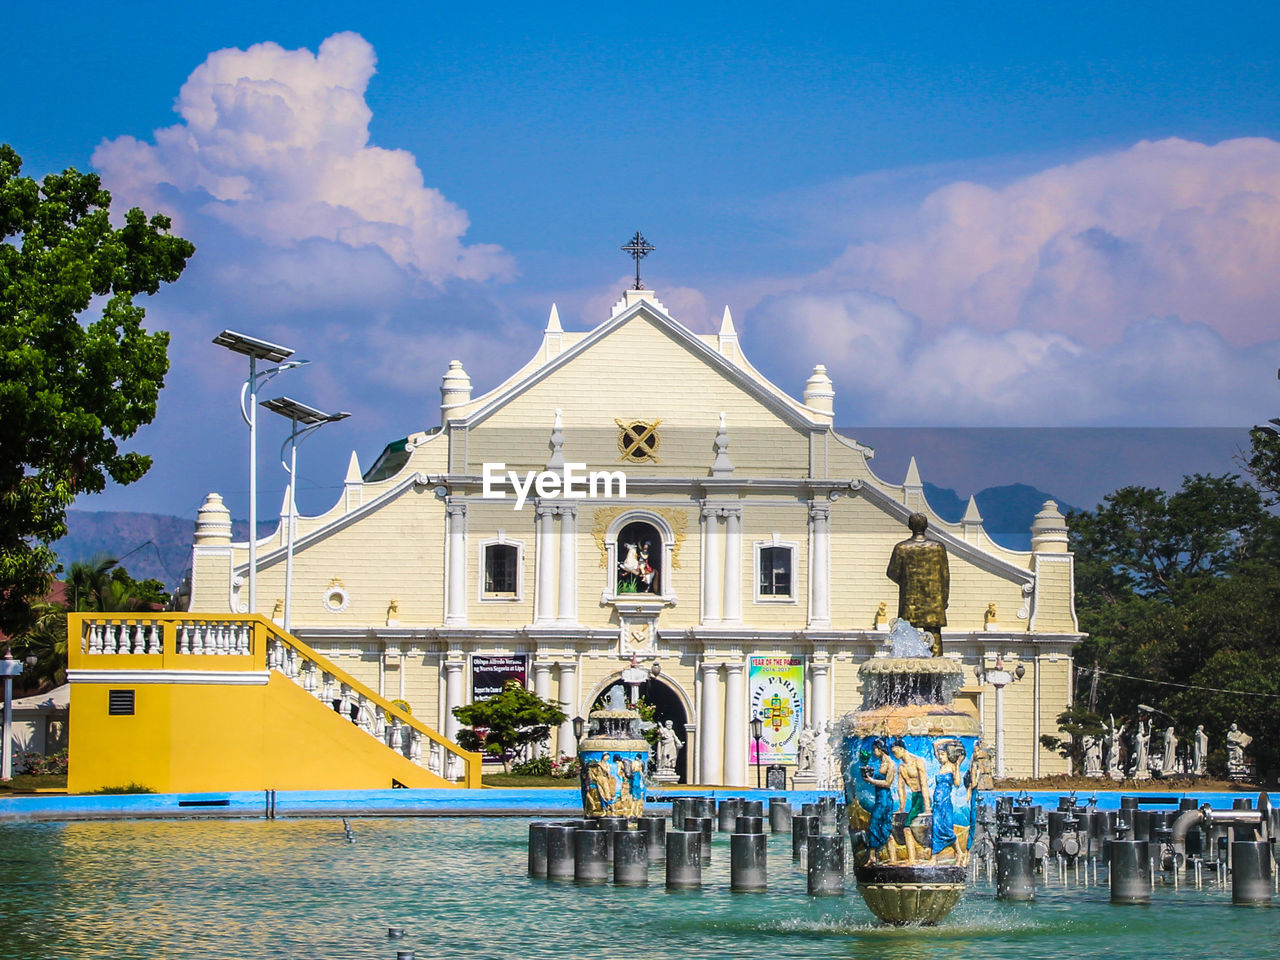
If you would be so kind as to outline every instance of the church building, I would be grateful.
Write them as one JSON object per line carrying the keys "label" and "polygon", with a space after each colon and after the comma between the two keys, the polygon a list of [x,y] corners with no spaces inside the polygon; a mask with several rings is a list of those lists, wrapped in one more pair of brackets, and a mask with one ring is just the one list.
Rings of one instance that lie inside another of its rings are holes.
{"label": "church building", "polygon": [[[799,784],[827,779],[828,771],[795,767],[804,749],[860,704],[858,665],[888,654],[889,628],[897,612],[898,586],[885,574],[894,545],[909,536],[906,520],[915,511],[928,517],[927,535],[945,546],[951,579],[942,654],[964,663],[966,683],[959,693],[980,716],[987,750],[1008,777],[1064,773],[1067,762],[1038,743],[1072,699],[1072,648],[1082,639],[1073,608],[1073,566],[1064,518],[1050,500],[1033,522],[1031,551],[1008,550],[990,539],[972,499],[959,523],[946,522],[930,509],[914,459],[900,483],[872,471],[874,450],[834,430],[834,387],[823,365],[815,366],[798,400],[763,377],[744,356],[728,308],[717,335],[697,335],[671,315],[653,290],[631,288],[594,330],[566,332],[554,307],[533,358],[493,390],[475,397],[462,363],[453,360],[443,377],[437,422],[413,424],[363,472],[353,452],[342,493],[326,514],[295,518],[289,621],[284,624],[288,516],[258,547],[258,610],[383,696],[406,702],[412,714],[454,739],[453,708],[491,694],[513,677],[578,718],[619,682],[652,706],[682,744],[667,781],[744,786],[756,783],[755,765],[782,765]],[[190,610],[205,613],[247,612],[248,544],[231,542],[229,513],[216,492],[201,507],[195,533]],[[572,721],[553,733],[553,754],[575,753]],[[750,728],[755,717],[764,721],[759,740]]]}

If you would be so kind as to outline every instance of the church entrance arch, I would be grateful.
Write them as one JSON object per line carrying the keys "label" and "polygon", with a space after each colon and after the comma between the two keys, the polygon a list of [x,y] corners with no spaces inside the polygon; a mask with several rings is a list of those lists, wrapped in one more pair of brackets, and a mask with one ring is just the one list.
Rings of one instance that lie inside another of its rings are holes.
{"label": "church entrance arch", "polygon": [[[686,761],[688,756],[690,735],[686,729],[690,718],[684,694],[671,682],[661,675],[651,676],[639,686],[640,699],[654,708],[654,720],[660,727],[671,721],[673,729],[681,742],[676,761],[676,770],[680,784],[688,782]],[[616,674],[601,684],[592,700],[592,709],[602,708],[615,687],[621,690],[624,698],[629,696],[629,691],[621,680],[621,674]]]}

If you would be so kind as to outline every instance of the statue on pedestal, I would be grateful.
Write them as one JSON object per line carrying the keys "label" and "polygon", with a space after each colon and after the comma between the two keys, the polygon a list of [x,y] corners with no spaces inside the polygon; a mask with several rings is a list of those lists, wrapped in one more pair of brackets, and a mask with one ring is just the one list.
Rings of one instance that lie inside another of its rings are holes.
{"label": "statue on pedestal", "polygon": [[1197,776],[1206,776],[1207,769],[1208,737],[1204,730],[1203,724],[1197,726],[1196,730],[1193,736],[1193,752],[1192,775]]}
{"label": "statue on pedestal", "polygon": [[1084,776],[1092,778],[1099,778],[1103,777],[1102,756],[1102,738],[1086,734],[1082,738],[1082,748],[1084,763]]}
{"label": "statue on pedestal", "polygon": [[665,775],[670,776],[675,775],[678,752],[683,743],[676,734],[671,720],[667,720],[664,725],[657,728],[658,740],[656,747],[657,775],[661,777]]}
{"label": "statue on pedestal", "polygon": [[813,729],[809,727],[804,727],[799,735],[796,773],[795,776],[800,779],[813,779],[815,772],[815,752],[816,742]]}
{"label": "statue on pedestal", "polygon": [[1151,736],[1149,725],[1144,725],[1144,721],[1139,720],[1134,737],[1134,750],[1135,760],[1132,775],[1135,780],[1149,780],[1151,776],[1148,766],[1148,750]]}
{"label": "statue on pedestal", "polygon": [[1116,726],[1113,714],[1110,718],[1110,725],[1107,729],[1106,742],[1107,747],[1106,766],[1107,777],[1115,781],[1123,780],[1123,772],[1121,740],[1123,733],[1124,725]]}
{"label": "statue on pedestal", "polygon": [[1228,776],[1232,779],[1244,779],[1248,773],[1248,769],[1244,756],[1244,750],[1252,741],[1252,737],[1238,728],[1234,721],[1226,735]]}
{"label": "statue on pedestal", "polygon": [[1176,766],[1177,746],[1179,741],[1175,734],[1174,726],[1170,725],[1164,732],[1163,751],[1161,765],[1162,777],[1172,777],[1177,773]]}
{"label": "statue on pedestal", "polygon": [[894,546],[886,573],[899,587],[898,617],[931,636],[933,656],[942,656],[941,628],[946,625],[946,609],[949,599],[949,567],[945,546],[924,536],[929,522],[922,513],[912,513],[907,521],[912,537]]}

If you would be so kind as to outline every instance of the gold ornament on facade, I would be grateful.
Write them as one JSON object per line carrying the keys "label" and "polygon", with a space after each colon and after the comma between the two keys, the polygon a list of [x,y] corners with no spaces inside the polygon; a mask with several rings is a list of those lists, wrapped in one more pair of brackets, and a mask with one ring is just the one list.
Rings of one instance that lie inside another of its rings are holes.
{"label": "gold ornament on facade", "polygon": [[[604,568],[608,563],[608,554],[606,542],[608,529],[619,516],[636,511],[638,507],[633,505],[598,509],[594,512],[591,534],[600,554],[599,567]],[[687,537],[687,514],[680,510],[647,507],[643,509],[664,519],[672,531],[671,567],[681,569],[680,550]]]}
{"label": "gold ornament on facade", "polygon": [[657,453],[660,443],[660,438],[656,429],[662,421],[657,419],[651,421],[637,420],[626,421],[614,418],[620,430],[617,442],[621,461],[638,463],[649,462],[660,463]]}

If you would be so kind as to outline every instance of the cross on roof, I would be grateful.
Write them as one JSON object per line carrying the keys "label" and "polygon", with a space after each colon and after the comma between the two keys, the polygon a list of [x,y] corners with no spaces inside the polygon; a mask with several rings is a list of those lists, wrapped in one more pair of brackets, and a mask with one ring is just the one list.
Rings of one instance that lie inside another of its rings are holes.
{"label": "cross on roof", "polygon": [[645,289],[640,277],[640,260],[657,248],[646,241],[641,232],[637,230],[634,236],[629,243],[621,247],[622,251],[629,253],[635,261],[635,280],[634,289],[639,290]]}

